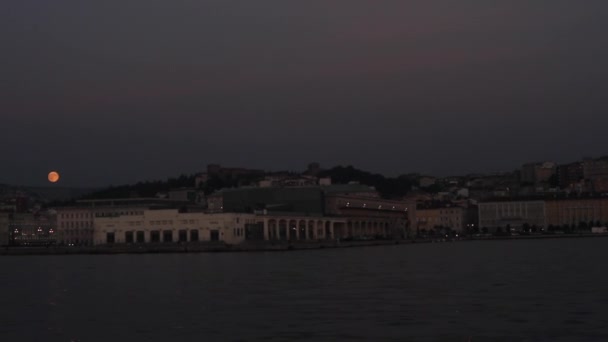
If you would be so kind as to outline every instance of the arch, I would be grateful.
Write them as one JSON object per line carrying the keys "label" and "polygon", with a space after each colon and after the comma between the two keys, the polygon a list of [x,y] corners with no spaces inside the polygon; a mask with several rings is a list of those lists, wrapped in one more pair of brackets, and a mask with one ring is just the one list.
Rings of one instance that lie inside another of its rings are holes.
{"label": "arch", "polygon": [[307,231],[307,235],[308,239],[315,239],[317,238],[315,232],[315,222],[311,220],[309,222],[308,220]]}
{"label": "arch", "polygon": [[284,240],[284,241],[288,240],[289,233],[288,230],[287,221],[282,219],[282,220],[279,221],[279,234],[278,239],[280,240]]}
{"label": "arch", "polygon": [[272,219],[268,220],[268,228],[267,226],[268,232],[268,239],[271,240],[276,240],[278,239],[277,228],[277,222],[275,219]]}
{"label": "arch", "polygon": [[331,230],[331,222],[329,221],[325,221],[325,237],[331,239],[335,238],[334,237]]}
{"label": "arch", "polygon": [[318,219],[316,226],[317,234],[317,238],[321,239],[322,238],[326,238],[326,237],[324,233],[324,225],[323,221],[319,220]]}
{"label": "arch", "polygon": [[289,221],[289,224],[288,229],[289,227],[288,235],[288,240],[298,240],[298,236],[297,221],[292,219],[292,220]]}
{"label": "arch", "polygon": [[298,234],[299,240],[306,240],[308,239],[306,227],[306,223],[304,220],[300,220],[298,224]]}

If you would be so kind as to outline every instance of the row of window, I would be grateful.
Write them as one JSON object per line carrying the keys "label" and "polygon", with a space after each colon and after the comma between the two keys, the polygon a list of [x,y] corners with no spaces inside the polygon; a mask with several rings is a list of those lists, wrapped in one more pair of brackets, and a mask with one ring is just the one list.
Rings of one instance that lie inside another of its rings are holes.
{"label": "row of window", "polygon": [[92,221],[79,221],[75,222],[61,222],[60,227],[61,228],[85,228],[92,227],[93,223]]}
{"label": "row of window", "polygon": [[64,219],[74,219],[89,218],[93,216],[90,213],[86,212],[82,213],[62,213],[58,216],[61,218]]}
{"label": "row of window", "polygon": [[84,230],[67,230],[63,231],[63,234],[67,236],[80,235],[91,235],[91,237],[93,233],[93,229],[88,229]]}
{"label": "row of window", "polygon": [[[146,235],[146,231],[128,231],[124,232],[124,243],[144,243],[149,242],[154,243],[167,242],[165,243],[174,242],[195,242],[200,241],[199,232],[198,230],[179,230],[177,233],[177,239],[174,239],[174,235],[172,230],[152,230]],[[106,243],[116,243],[116,232],[108,232],[106,235]],[[219,241],[220,233],[217,229],[210,231],[209,240],[214,241]]]}
{"label": "row of window", "polygon": [[[95,213],[95,217],[102,217],[120,215],[143,215],[143,211],[118,211],[120,212],[113,211],[108,212],[99,212]],[[59,214],[59,218],[64,219],[73,219],[92,218],[94,213],[86,212],[78,212],[76,213],[63,213]]]}

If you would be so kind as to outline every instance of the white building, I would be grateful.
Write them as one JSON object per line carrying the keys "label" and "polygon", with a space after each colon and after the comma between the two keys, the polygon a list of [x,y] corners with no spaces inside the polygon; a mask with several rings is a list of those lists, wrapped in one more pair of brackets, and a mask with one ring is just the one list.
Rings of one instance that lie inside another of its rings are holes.
{"label": "white building", "polygon": [[227,244],[238,244],[246,241],[313,241],[331,239],[361,237],[388,237],[393,236],[399,222],[391,219],[367,217],[331,217],[284,215],[262,215],[243,213],[180,213],[174,209],[145,210],[135,215],[94,217],[94,231],[93,244],[98,245],[117,243],[159,243],[221,241]]}
{"label": "white building", "polygon": [[143,207],[64,207],[62,208],[57,208],[57,243],[69,245],[93,245],[94,222],[95,218],[139,215],[147,208]]}
{"label": "white building", "polygon": [[102,217],[96,217],[94,221],[94,235],[93,240],[96,245],[112,243],[150,243],[173,242],[222,241],[229,244],[237,244],[245,240],[245,229],[247,225],[256,225],[255,214],[228,214],[180,213],[175,209],[166,209],[164,210],[144,210],[134,215]]}
{"label": "white building", "polygon": [[544,201],[503,201],[499,202],[493,202],[479,203],[479,227],[494,230],[497,228],[507,228],[519,230],[525,225],[534,226],[541,228],[546,226],[546,207]]}

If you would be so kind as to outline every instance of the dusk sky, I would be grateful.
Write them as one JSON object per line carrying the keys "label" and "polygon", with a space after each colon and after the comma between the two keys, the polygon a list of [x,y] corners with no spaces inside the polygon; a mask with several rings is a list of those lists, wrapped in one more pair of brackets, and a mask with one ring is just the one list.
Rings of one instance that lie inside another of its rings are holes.
{"label": "dusk sky", "polygon": [[61,186],[98,186],[164,178],[204,170],[208,163],[275,170],[303,170],[311,160],[328,167],[341,164],[390,175],[414,172],[443,175],[512,170],[525,162],[549,160],[565,162],[608,153],[608,1],[539,0],[535,1],[440,0],[400,1],[340,0],[275,1],[227,0],[105,0],[8,0],[0,12],[0,96],[1,150],[0,183],[32,185],[45,184],[47,172],[56,168],[62,175]]}

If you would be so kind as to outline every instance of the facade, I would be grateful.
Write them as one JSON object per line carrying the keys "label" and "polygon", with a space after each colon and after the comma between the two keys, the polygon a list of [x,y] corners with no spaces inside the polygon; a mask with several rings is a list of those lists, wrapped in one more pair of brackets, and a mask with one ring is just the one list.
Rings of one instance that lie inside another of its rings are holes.
{"label": "facade", "polygon": [[169,200],[178,201],[183,202],[196,203],[200,202],[200,198],[202,198],[202,192],[197,191],[195,188],[182,188],[178,189],[173,189],[168,192],[168,196]]}
{"label": "facade", "polygon": [[586,159],[582,162],[583,174],[584,178],[590,180],[600,177],[604,177],[608,176],[608,158],[601,158],[597,159]]}
{"label": "facade", "polygon": [[218,164],[209,164],[207,167],[207,177],[218,177],[224,179],[233,179],[244,176],[255,177],[263,176],[265,172],[263,170],[240,168],[229,168],[223,167]]}
{"label": "facade", "polygon": [[267,176],[262,180],[258,181],[258,187],[268,188],[269,187],[309,187],[314,186],[318,184],[318,180],[316,177],[312,176],[305,175],[301,176],[287,175],[276,175],[272,176]]}
{"label": "facade", "polygon": [[576,198],[574,199],[558,199],[546,201],[547,224],[557,227],[561,227],[566,225],[570,226],[583,224],[588,226],[605,225],[608,223],[608,198]]}
{"label": "facade", "polygon": [[94,222],[95,218],[111,217],[140,215],[147,208],[143,207],[65,207],[57,209],[57,240],[58,244],[67,245],[92,245],[94,237]]}
{"label": "facade", "polygon": [[551,162],[546,162],[542,163],[531,163],[523,165],[521,171],[521,181],[524,183],[529,183],[537,185],[541,183],[546,182],[556,173],[556,167],[555,163]]}
{"label": "facade", "polygon": [[185,242],[220,241],[230,244],[236,244],[245,240],[245,229],[247,225],[255,224],[255,215],[249,214],[215,214],[193,213],[180,213],[175,209],[165,209],[163,210],[144,210],[134,215],[126,215],[103,217],[97,217],[94,221],[94,233],[93,240],[95,245],[119,243],[162,243]]}
{"label": "facade", "polygon": [[158,243],[181,243],[220,242],[233,245],[248,241],[314,241],[330,239],[343,239],[364,237],[385,238],[391,237],[400,232],[403,227],[393,220],[379,218],[339,217],[322,217],[290,215],[261,215],[241,213],[180,213],[176,210],[146,210],[136,215],[98,217],[94,218],[94,236],[93,240],[95,245],[115,244]]}
{"label": "facade", "polygon": [[526,225],[533,227],[542,228],[546,227],[545,201],[503,201],[501,202],[493,202],[479,203],[479,225],[481,229],[485,228],[491,231],[502,229],[520,230]]}
{"label": "facade", "polygon": [[323,211],[322,200],[322,193],[320,187],[297,187],[293,188],[289,187],[285,188],[278,187],[260,188],[249,188],[227,189],[221,190],[207,197],[207,206],[209,212],[231,212],[252,213],[256,210],[266,209],[270,211],[296,212],[301,213],[322,215]]}
{"label": "facade", "polygon": [[608,193],[608,176],[598,176],[591,180],[591,185],[593,192],[600,193]]}
{"label": "facade", "polygon": [[350,235],[359,236],[357,227],[362,225],[378,224],[386,228],[386,231],[380,231],[382,237],[404,238],[410,235],[410,222],[413,222],[416,214],[416,207],[414,203],[410,201],[400,201],[388,200],[377,197],[368,197],[337,194],[325,196],[325,214],[331,217],[335,217],[346,218],[349,226],[347,227]]}
{"label": "facade", "polygon": [[324,198],[325,214],[331,216],[344,216],[367,217],[386,217],[403,218],[408,219],[413,218],[415,211],[415,206],[412,202],[404,201],[387,200],[379,197],[369,197],[336,194],[332,195],[326,195]]}
{"label": "facade", "polygon": [[78,200],[76,206],[68,207],[60,207],[56,209],[57,213],[57,240],[59,244],[72,245],[93,245],[94,223],[94,219],[98,217],[109,217],[141,215],[143,210],[155,208],[173,208],[188,204],[188,202],[177,200],[154,198],[127,198],[123,199]]}
{"label": "facade", "polygon": [[8,220],[9,245],[18,246],[31,246],[50,245],[56,243],[56,216],[52,213],[47,212],[43,213],[11,213]]}
{"label": "facade", "polygon": [[567,164],[565,165],[561,165],[557,168],[558,182],[560,188],[564,189],[573,188],[584,178],[583,165],[579,161],[574,163]]}
{"label": "facade", "polygon": [[416,226],[417,230],[425,230],[430,231],[431,229],[444,228],[448,228],[456,232],[463,232],[466,220],[466,209],[459,207],[440,207],[442,208],[420,209],[420,208],[416,210]]}
{"label": "facade", "polygon": [[9,213],[6,213],[0,212],[0,246],[7,246],[9,243]]}
{"label": "facade", "polygon": [[421,177],[419,180],[419,185],[424,188],[427,187],[434,185],[436,183],[436,179],[434,177],[430,177],[424,176],[426,177]]}

